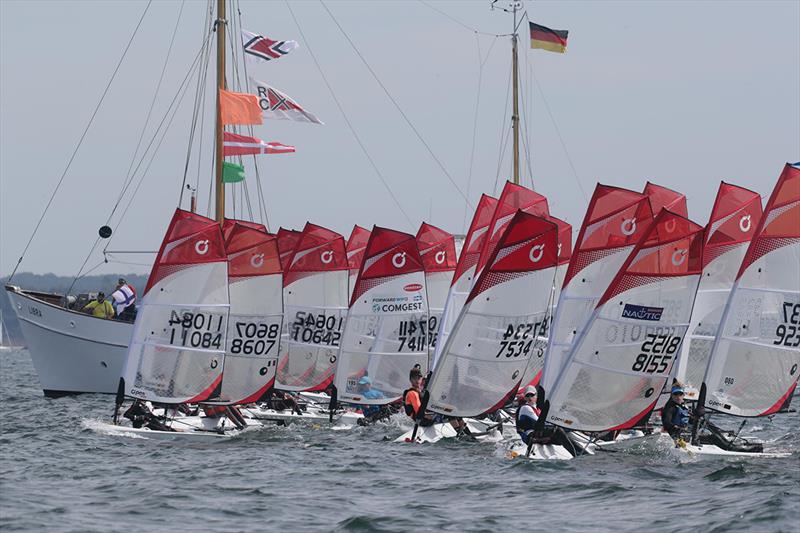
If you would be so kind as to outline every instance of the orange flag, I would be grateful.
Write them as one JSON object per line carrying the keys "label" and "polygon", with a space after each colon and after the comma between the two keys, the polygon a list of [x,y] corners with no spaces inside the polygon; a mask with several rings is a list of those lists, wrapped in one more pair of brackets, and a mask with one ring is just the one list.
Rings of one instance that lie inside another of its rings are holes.
{"label": "orange flag", "polygon": [[220,90],[219,95],[221,117],[223,125],[254,125],[263,123],[261,109],[259,105],[257,96],[252,94],[231,92],[230,91]]}

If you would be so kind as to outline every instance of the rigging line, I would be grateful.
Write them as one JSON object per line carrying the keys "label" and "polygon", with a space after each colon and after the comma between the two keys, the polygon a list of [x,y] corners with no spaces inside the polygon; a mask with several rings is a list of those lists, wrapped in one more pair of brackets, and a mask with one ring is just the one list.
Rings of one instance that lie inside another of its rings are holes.
{"label": "rigging line", "polygon": [[[167,113],[162,120],[152,140],[143,154],[142,158],[133,173],[138,171],[143,162],[159,131],[167,118],[171,112],[172,114],[163,130],[161,137],[155,146],[151,154],[150,160],[141,174],[134,190],[120,218],[120,222],[124,219],[134,200],[164,140],[186,94],[188,90],[189,86],[190,75],[194,69],[196,63],[199,67],[200,51],[191,66],[178,91],[167,109]],[[106,246],[110,244],[111,238]]]}
{"label": "rigging line", "polygon": [[493,191],[495,195],[499,194],[498,184],[501,171],[502,171],[502,165],[505,153],[509,143],[510,135],[511,137],[512,128],[507,128],[505,132],[505,137],[500,139],[502,141],[500,155],[498,161],[498,166]]}
{"label": "rigging line", "polygon": [[319,0],[321,4],[345,38],[380,86],[412,130],[453,186],[459,193],[470,208],[474,208],[468,198],[461,189],[425,140],[377,75],[355,45],[323,0]]}
{"label": "rigging line", "polygon": [[73,279],[69,287],[65,293],[65,295],[69,294],[77,280],[81,277],[83,269],[86,265],[91,257],[101,238],[98,236],[95,241],[89,253],[85,258],[75,277]]}
{"label": "rigging line", "polygon": [[13,270],[8,279],[9,283],[12,280],[33,240],[68,172],[106,96],[139,29],[153,0],[149,0],[143,11],[141,16],[101,96],[70,158],[37,223]]}
{"label": "rigging line", "polygon": [[510,96],[512,80],[512,73],[510,68],[509,70],[507,86],[506,99],[503,109],[503,121],[501,126],[500,139],[500,145],[498,149],[499,155],[493,192],[497,190],[497,186],[501,169],[503,156],[505,151],[505,143],[507,143],[508,138],[511,128],[506,130],[507,113]]}
{"label": "rigging line", "polygon": [[165,75],[171,53],[177,33],[186,0],[182,0],[171,38],[158,81],[136,146],[129,165],[122,190],[106,222],[106,226],[110,224],[111,220],[130,185],[133,179],[132,170],[135,163],[148,125]]}
{"label": "rigging line", "polygon": [[[173,108],[177,109],[176,100],[182,100],[189,86],[189,82],[195,70],[199,65],[199,61],[205,44],[205,42],[195,57],[184,78],[179,86],[178,90],[168,106],[166,111],[155,131],[152,138],[143,152],[140,159],[133,172],[135,176],[139,169],[146,158],[150,149],[157,138],[166,120]],[[129,199],[128,203],[118,222],[119,225],[124,218],[138,190],[139,186],[138,184],[133,193]],[[106,244],[105,249],[109,246],[115,236],[113,234]],[[169,126],[169,124],[162,135],[162,140]],[[139,183],[140,184],[144,176],[141,176]]]}
{"label": "rigging line", "polygon": [[[473,172],[478,120],[483,68],[483,64],[481,54],[479,35],[475,34],[475,39],[478,58],[478,78],[473,125],[472,142],[469,165],[466,193],[469,197]],[[466,229],[468,208],[465,204],[462,225],[462,230],[466,233]]]}
{"label": "rigging line", "polygon": [[545,96],[541,86],[536,76],[534,74],[533,79],[544,104],[544,106],[550,118],[559,139],[561,145],[573,174],[573,176],[585,201],[588,201],[588,197],[584,189],[573,162],[570,156],[563,138],[551,110],[548,102]]}
{"label": "rigging line", "polygon": [[418,0],[420,3],[442,15],[460,26],[478,35],[492,36],[495,37],[509,36],[512,34],[497,34],[486,32],[481,31],[471,27],[445,12],[429,4],[423,0]]}
{"label": "rigging line", "polygon": [[326,85],[332,97],[350,130],[372,167],[394,202],[403,215],[413,231],[415,227],[411,219],[391,189],[388,183],[367,150],[345,112],[326,76],[311,47],[309,42],[306,38],[289,2],[285,0],[285,3],[298,29],[300,34],[308,49],[310,54]]}

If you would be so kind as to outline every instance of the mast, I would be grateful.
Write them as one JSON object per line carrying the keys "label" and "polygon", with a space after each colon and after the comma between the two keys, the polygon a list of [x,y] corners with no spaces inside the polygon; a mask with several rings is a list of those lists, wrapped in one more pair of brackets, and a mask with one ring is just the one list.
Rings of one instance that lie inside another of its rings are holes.
{"label": "mast", "polygon": [[512,65],[513,99],[512,123],[513,133],[513,183],[519,185],[520,181],[519,176],[519,120],[518,67],[518,47],[517,24],[517,10],[521,7],[521,3],[514,1],[511,6],[513,14],[512,49]]}
{"label": "mast", "polygon": [[220,223],[224,222],[225,212],[225,192],[223,180],[223,137],[224,127],[222,123],[219,92],[225,89],[225,35],[227,22],[226,17],[226,0],[217,0],[217,18],[215,22],[215,30],[217,34],[217,84],[215,148],[215,218]]}

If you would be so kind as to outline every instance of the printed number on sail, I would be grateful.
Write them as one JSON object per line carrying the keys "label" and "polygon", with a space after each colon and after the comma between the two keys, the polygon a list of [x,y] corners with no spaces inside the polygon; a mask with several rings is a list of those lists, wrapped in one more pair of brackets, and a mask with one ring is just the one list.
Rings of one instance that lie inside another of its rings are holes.
{"label": "printed number on sail", "polygon": [[633,371],[649,373],[663,373],[668,369],[673,356],[680,344],[682,337],[678,336],[648,334],[647,339],[643,342],[640,353],[631,368]]}
{"label": "printed number on sail", "polygon": [[517,357],[523,354],[527,355],[529,354],[533,343],[537,336],[545,336],[547,328],[547,321],[538,321],[534,323],[508,324],[501,341],[499,350],[496,356],[498,358],[503,355],[508,358]]}
{"label": "printed number on sail", "polygon": [[782,308],[783,322],[778,325],[776,329],[776,339],[772,344],[794,347],[800,346],[800,303],[784,302]]}
{"label": "printed number on sail", "polygon": [[222,343],[222,335],[221,331],[224,318],[222,314],[184,312],[180,315],[172,309],[169,321],[170,341],[171,345],[195,348],[220,348]]}
{"label": "printed number on sail", "polygon": [[279,324],[271,324],[247,322],[235,322],[236,337],[231,342],[230,353],[234,354],[255,355],[268,355],[276,343],[279,332]]}
{"label": "printed number on sail", "polygon": [[327,315],[323,313],[316,315],[302,311],[298,311],[295,315],[295,319],[291,326],[291,339],[295,341],[316,344],[322,344],[330,346],[338,346],[341,335],[341,331],[343,324],[343,318],[332,315]]}

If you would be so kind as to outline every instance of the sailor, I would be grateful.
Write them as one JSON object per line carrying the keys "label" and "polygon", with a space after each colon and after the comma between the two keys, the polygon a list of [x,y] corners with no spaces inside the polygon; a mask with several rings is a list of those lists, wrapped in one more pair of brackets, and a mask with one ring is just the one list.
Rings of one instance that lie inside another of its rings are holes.
{"label": "sailor", "polygon": [[461,434],[471,435],[471,431],[465,422],[460,418],[455,418],[445,417],[439,414],[434,415],[426,412],[420,416],[422,387],[424,380],[419,363],[411,369],[409,376],[411,387],[403,392],[402,400],[405,413],[422,427],[430,426],[437,423],[442,423],[447,421]]}
{"label": "sailor", "polygon": [[524,391],[523,397],[520,400],[520,404],[517,410],[515,418],[517,431],[525,444],[530,444],[529,440],[531,439],[534,433],[534,428],[539,418],[540,412],[536,406],[537,394],[537,389],[533,386],[528,386]]}
{"label": "sailor", "polygon": [[[380,405],[371,405],[363,404],[359,406],[365,418],[358,420],[359,425],[366,425],[377,420],[391,416],[391,412]],[[358,382],[359,393],[362,398],[367,399],[384,399],[385,396],[383,392],[372,387],[372,379],[367,375],[363,375]]]}
{"label": "sailor", "polygon": [[84,306],[82,310],[83,312],[92,314],[95,317],[110,319],[115,316],[115,312],[110,302],[106,300],[104,292],[99,292],[96,299]]}
{"label": "sailor", "polygon": [[123,416],[131,420],[133,427],[138,429],[144,426],[152,430],[174,432],[174,429],[160,421],[152,412],[151,407],[149,402],[145,402],[141,400],[135,400],[131,406],[126,410]]}
{"label": "sailor", "polygon": [[127,282],[124,278],[119,278],[118,282],[114,291],[111,295],[114,309],[119,319],[132,321],[135,319],[136,311],[135,300],[136,302],[136,293],[134,287]]}
{"label": "sailor", "polygon": [[677,383],[672,386],[670,398],[662,409],[662,422],[663,430],[669,434],[673,439],[677,439],[681,437],[681,433],[687,430],[690,419],[689,410],[684,401],[685,394],[681,385]]}

